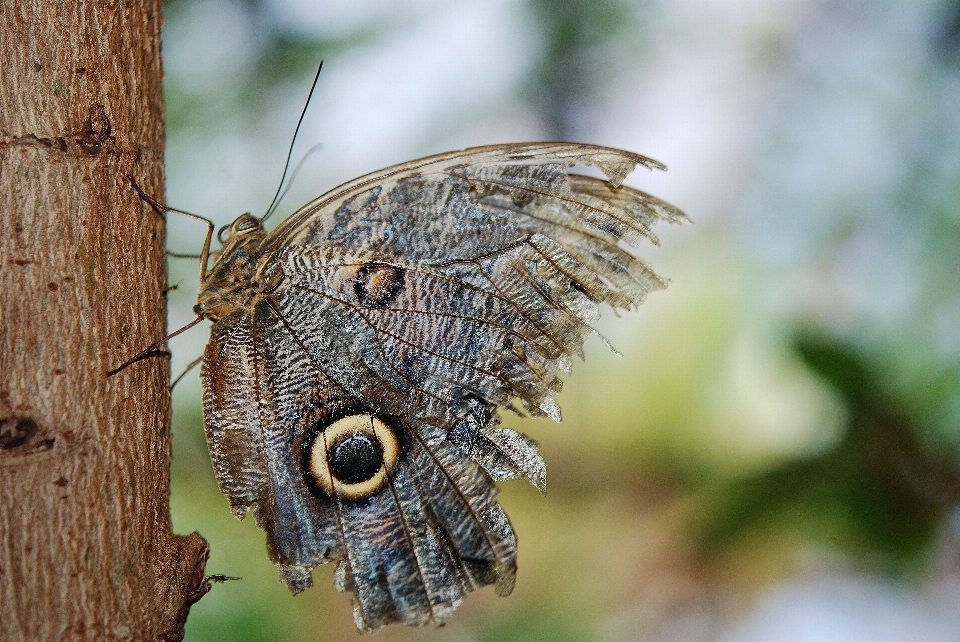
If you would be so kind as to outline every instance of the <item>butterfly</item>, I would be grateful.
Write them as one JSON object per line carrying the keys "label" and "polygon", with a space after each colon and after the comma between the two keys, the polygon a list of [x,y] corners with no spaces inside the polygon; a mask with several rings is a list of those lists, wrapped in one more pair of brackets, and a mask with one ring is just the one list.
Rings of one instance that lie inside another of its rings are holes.
{"label": "butterfly", "polygon": [[[444,623],[469,592],[489,584],[505,596],[515,587],[517,541],[508,517],[497,501],[496,481],[522,477],[545,492],[546,466],[533,439],[500,425],[499,409],[561,421],[556,398],[573,356],[582,357],[583,342],[602,305],[630,310],[666,283],[626,248],[645,239],[658,242],[651,229],[657,221],[683,222],[686,215],[665,201],[620,184],[636,165],[665,170],[658,161],[626,151],[573,143],[532,143],[478,147],[407,162],[353,180],[306,204],[268,234],[260,219],[246,213],[231,224],[209,270],[203,268],[196,314],[213,322],[201,369],[206,435],[219,486],[238,519],[252,511],[281,578],[295,595],[310,586],[313,567],[335,561],[334,582],[339,591],[352,594],[356,627],[367,633],[393,622],[417,625]],[[606,179],[571,173],[573,165],[594,165]]]}

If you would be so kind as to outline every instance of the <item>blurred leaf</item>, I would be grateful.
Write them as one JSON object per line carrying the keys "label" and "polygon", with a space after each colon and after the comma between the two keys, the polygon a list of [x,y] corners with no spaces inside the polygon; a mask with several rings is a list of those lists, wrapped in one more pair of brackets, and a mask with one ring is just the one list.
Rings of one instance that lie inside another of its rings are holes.
{"label": "blurred leaf", "polygon": [[960,497],[960,474],[955,466],[927,448],[919,437],[926,429],[880,382],[881,372],[849,345],[804,335],[796,340],[796,349],[810,369],[834,388],[847,407],[848,421],[845,434],[835,448],[817,457],[784,463],[762,473],[733,483],[702,500],[709,508],[700,526],[704,552],[714,556],[724,553],[735,541],[758,529],[790,529],[810,539],[875,560],[879,570],[896,575],[914,569],[922,559],[948,510]]}

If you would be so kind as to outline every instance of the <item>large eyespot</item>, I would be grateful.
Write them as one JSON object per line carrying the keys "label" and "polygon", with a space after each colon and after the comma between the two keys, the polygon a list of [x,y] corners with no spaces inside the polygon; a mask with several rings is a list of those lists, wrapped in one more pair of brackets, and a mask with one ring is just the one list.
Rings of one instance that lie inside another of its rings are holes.
{"label": "large eyespot", "polygon": [[388,425],[373,415],[366,414],[347,416],[334,422],[321,431],[317,433],[309,452],[309,467],[311,475],[321,489],[348,499],[361,499],[369,496],[384,485],[389,471],[396,465],[399,447],[396,435]]}

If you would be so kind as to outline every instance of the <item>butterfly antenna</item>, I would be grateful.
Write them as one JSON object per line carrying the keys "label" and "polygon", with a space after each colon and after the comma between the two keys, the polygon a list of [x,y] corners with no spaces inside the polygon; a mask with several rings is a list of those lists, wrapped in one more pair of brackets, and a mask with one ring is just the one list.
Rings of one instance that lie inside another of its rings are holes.
{"label": "butterfly antenna", "polygon": [[280,183],[272,201],[265,214],[259,219],[262,224],[274,212],[282,197],[281,193],[291,161],[294,146],[300,128],[308,108],[322,68],[323,62],[322,60],[319,65],[295,130],[289,149]]}

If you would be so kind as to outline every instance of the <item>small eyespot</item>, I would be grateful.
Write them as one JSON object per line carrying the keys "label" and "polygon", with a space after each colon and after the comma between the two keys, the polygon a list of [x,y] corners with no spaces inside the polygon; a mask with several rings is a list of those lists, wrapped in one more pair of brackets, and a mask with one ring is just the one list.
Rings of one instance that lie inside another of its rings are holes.
{"label": "small eyespot", "polygon": [[395,266],[384,264],[368,264],[359,269],[353,283],[354,294],[361,305],[377,308],[384,307],[391,303],[400,293],[404,286],[405,276],[404,270]]}
{"label": "small eyespot", "polygon": [[384,485],[388,475],[395,465],[399,451],[397,436],[391,427],[373,415],[366,414],[347,416],[334,422],[317,433],[309,452],[309,472],[320,489],[347,499],[362,499],[370,496]]}

